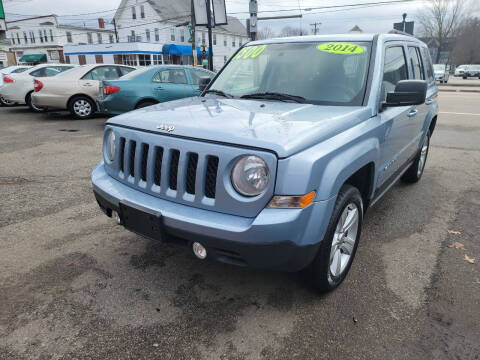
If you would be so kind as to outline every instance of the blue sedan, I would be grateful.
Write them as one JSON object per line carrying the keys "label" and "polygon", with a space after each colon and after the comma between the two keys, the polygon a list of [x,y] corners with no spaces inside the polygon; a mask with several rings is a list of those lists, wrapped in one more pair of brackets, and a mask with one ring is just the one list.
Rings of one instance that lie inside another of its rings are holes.
{"label": "blue sedan", "polygon": [[103,81],[100,89],[98,103],[99,110],[107,114],[116,115],[136,109],[152,105],[160,102],[164,102],[189,97],[200,95],[199,85],[200,79],[207,77],[211,79],[215,76],[215,73],[204,69],[188,66],[172,65],[163,65],[161,66],[149,67],[136,70],[116,80]]}

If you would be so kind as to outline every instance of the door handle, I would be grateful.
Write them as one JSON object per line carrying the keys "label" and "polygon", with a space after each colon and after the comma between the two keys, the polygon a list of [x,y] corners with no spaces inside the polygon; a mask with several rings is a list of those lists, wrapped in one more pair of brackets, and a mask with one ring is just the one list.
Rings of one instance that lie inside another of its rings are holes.
{"label": "door handle", "polygon": [[156,87],[155,90],[164,90],[164,88],[162,87]]}
{"label": "door handle", "polygon": [[90,83],[84,83],[84,86],[94,86]]}
{"label": "door handle", "polygon": [[427,105],[431,105],[433,102],[434,101],[430,98],[431,99],[426,99],[425,104]]}
{"label": "door handle", "polygon": [[411,109],[407,115],[409,117],[414,117],[418,112],[418,110],[416,109],[412,109],[412,111]]}

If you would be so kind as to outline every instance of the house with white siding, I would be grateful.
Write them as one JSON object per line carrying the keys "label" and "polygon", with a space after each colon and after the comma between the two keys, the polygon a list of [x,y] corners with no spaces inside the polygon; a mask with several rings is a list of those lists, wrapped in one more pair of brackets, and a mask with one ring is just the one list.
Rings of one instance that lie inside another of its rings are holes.
{"label": "house with white siding", "polygon": [[[65,47],[65,53],[72,63],[95,63],[95,57],[103,56],[103,61],[108,58],[110,62],[141,66],[146,66],[164,63],[183,64],[193,64],[190,30],[189,26],[191,10],[191,0],[122,0],[115,14],[114,19],[117,29],[118,43],[112,44],[94,44],[71,46]],[[218,71],[231,55],[241,46],[247,42],[246,28],[237,18],[228,16],[228,25],[217,26],[213,28],[213,66]],[[197,50],[200,62],[202,58],[199,46],[205,43],[208,48],[208,36],[206,27],[197,26],[195,30]]]}
{"label": "house with white siding", "polygon": [[64,57],[64,46],[70,44],[114,43],[114,32],[105,28],[103,19],[98,19],[99,27],[97,28],[75,26],[67,24],[60,24],[57,15],[51,15],[41,16],[22,19],[7,22],[7,38],[10,43],[10,48],[15,54],[17,63],[28,63],[32,64],[46,62],[57,62],[61,63],[68,62],[68,58]]}

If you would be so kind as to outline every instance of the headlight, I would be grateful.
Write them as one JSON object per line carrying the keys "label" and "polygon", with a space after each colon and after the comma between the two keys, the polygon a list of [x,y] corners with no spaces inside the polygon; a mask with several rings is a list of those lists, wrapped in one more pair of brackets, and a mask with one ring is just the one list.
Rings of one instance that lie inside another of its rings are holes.
{"label": "headlight", "polygon": [[232,179],[232,183],[236,191],[245,196],[256,196],[262,193],[268,185],[269,179],[269,172],[268,167],[264,160],[263,160],[257,156],[245,156],[238,160],[233,169],[231,179]]}
{"label": "headlight", "polygon": [[114,132],[110,129],[106,131],[108,132],[105,137],[104,150],[105,155],[107,159],[111,162],[114,160],[116,148],[115,141],[115,136]]}

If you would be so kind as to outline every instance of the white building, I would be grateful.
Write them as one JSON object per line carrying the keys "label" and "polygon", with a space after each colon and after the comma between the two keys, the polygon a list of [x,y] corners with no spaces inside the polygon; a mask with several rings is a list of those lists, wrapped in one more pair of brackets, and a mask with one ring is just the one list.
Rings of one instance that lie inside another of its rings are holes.
{"label": "white building", "polygon": [[63,47],[68,44],[80,44],[109,43],[114,42],[114,31],[105,29],[103,19],[99,19],[99,28],[91,28],[60,24],[56,15],[42,16],[29,18],[7,22],[7,37],[11,44],[10,48],[15,54],[17,62],[24,63],[59,62],[62,63],[69,61],[64,55]]}
{"label": "white building", "polygon": [[[69,46],[65,48],[65,54],[69,56],[71,63],[95,62],[95,55],[99,61],[101,55],[105,63],[107,58],[116,62],[131,65],[151,65],[160,63],[193,64],[189,27],[185,24],[190,22],[191,0],[122,0],[114,16],[118,34],[119,44]],[[233,17],[228,17],[228,25],[217,26],[213,30],[213,65],[216,70],[220,69],[230,56],[243,44],[247,42],[246,28],[239,20]],[[197,26],[196,31],[196,45],[206,44],[208,47],[208,35],[206,27]]]}

